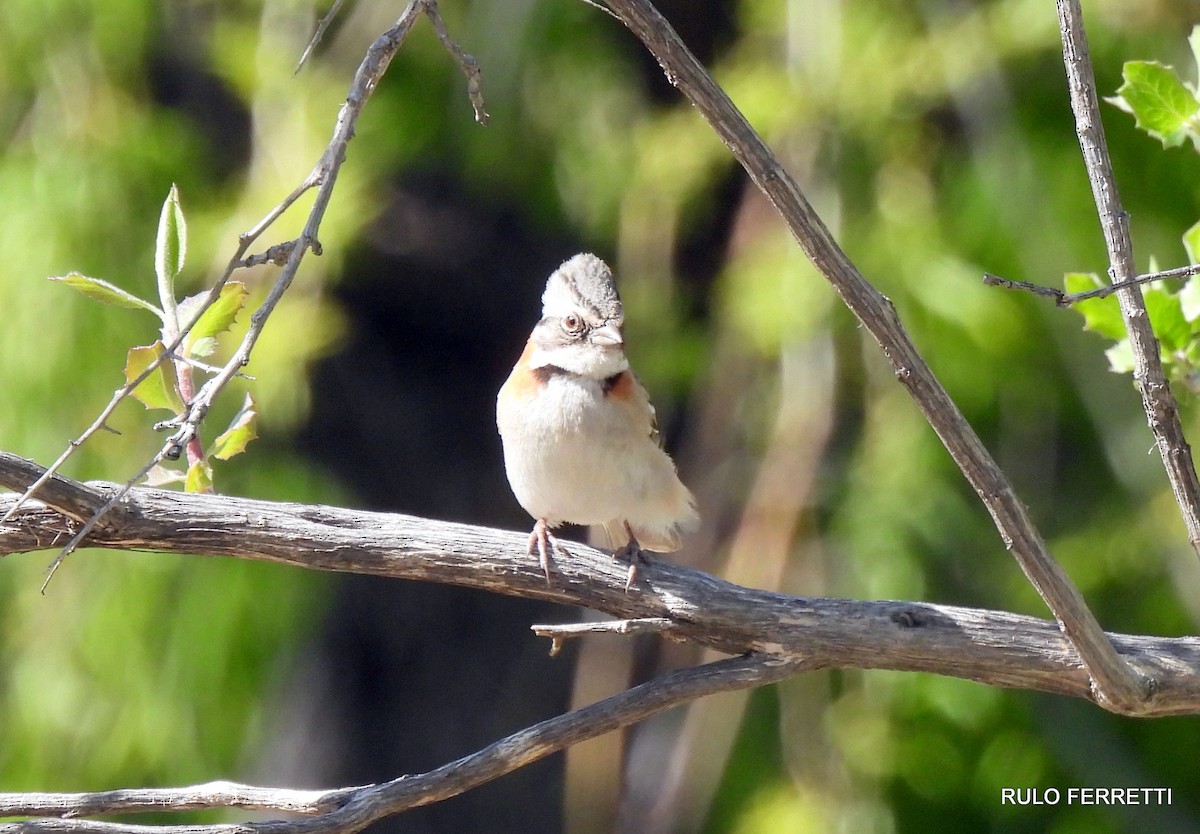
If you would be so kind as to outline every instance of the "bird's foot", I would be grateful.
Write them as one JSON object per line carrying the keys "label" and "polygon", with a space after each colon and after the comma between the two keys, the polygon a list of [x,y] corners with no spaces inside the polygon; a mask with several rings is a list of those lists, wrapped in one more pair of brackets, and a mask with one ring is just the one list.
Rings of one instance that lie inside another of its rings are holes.
{"label": "bird's foot", "polygon": [[550,532],[550,528],[545,519],[538,519],[529,537],[528,547],[527,551],[530,556],[537,555],[548,584],[552,584],[551,574],[554,558],[564,557],[569,555],[568,551],[559,544],[555,536]]}
{"label": "bird's foot", "polygon": [[627,593],[637,577],[639,564],[646,563],[648,559],[641,547],[628,523],[624,524],[629,540],[626,544],[614,551],[613,558],[619,560],[627,560],[629,564],[625,589]]}

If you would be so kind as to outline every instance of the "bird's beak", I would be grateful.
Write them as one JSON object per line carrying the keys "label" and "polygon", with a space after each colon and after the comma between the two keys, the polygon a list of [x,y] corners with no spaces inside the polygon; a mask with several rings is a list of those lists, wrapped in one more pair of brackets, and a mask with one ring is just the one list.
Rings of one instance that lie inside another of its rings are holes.
{"label": "bird's beak", "polygon": [[589,337],[591,342],[601,347],[620,347],[623,343],[623,336],[619,325],[613,322],[609,322],[598,328],[591,331]]}

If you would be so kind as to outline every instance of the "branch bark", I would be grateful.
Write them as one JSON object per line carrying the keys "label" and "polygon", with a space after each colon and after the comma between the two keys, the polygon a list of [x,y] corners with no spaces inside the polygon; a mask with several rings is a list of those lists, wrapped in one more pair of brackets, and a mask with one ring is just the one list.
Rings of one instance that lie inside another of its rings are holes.
{"label": "branch bark", "polygon": [[[1080,0],[1057,0],[1065,64],[1078,137],[1104,237],[1110,264],[1108,272],[1112,284],[1124,285],[1136,276],[1129,225],[1129,216],[1121,204],[1103,129]],[[1134,378],[1141,393],[1144,410],[1185,524],[1190,544],[1200,555],[1200,485],[1190,447],[1185,437],[1177,403],[1163,370],[1159,343],[1152,329],[1141,291],[1131,287],[1116,292],[1129,337],[1134,359]]]}
{"label": "branch bark", "polygon": [[667,77],[701,113],[777,211],[809,259],[840,295],[845,304],[877,341],[894,370],[990,514],[1002,538],[1076,650],[1091,679],[1098,699],[1114,711],[1136,713],[1147,694],[1147,684],[1117,653],[1076,587],[1049,551],[1010,482],[919,353],[903,327],[893,305],[870,284],[840,248],[798,186],[747,120],[648,0],[605,0],[605,4],[643,43],[659,63]]}
{"label": "branch bark", "polygon": [[[630,592],[625,591],[626,570],[609,555],[577,542],[557,561],[553,584],[548,584],[535,559],[526,556],[527,534],[392,514],[135,488],[88,534],[87,547],[211,555],[277,562],[307,568],[437,582],[591,608],[620,619],[667,618],[671,635],[732,655],[756,653],[804,663],[806,668],[858,668],[931,672],[997,686],[1028,689],[1089,699],[1114,712],[1145,717],[1200,713],[1200,639],[1109,635],[1122,659],[1148,682],[1145,698],[1123,706],[1098,696],[1070,644],[1053,622],[1004,612],[912,602],[802,598],[742,587],[658,558],[643,566]],[[56,476],[54,490],[44,490],[0,529],[0,555],[51,548],[77,518],[115,486],[100,482],[81,484]],[[18,490],[41,474],[41,466],[0,452],[0,484]],[[16,497],[3,496],[0,509],[8,507]]]}

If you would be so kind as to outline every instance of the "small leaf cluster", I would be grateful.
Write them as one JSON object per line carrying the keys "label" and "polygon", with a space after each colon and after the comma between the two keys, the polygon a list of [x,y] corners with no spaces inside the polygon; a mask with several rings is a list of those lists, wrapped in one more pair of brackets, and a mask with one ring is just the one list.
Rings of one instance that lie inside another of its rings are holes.
{"label": "small leaf cluster", "polygon": [[[1105,99],[1135,117],[1136,126],[1161,141],[1165,148],[1177,146],[1190,139],[1195,149],[1200,152],[1200,100],[1196,83],[1184,82],[1174,68],[1157,62],[1145,61],[1128,61],[1123,66],[1123,83],[1116,95]],[[1188,39],[1194,57],[1200,66],[1200,27],[1195,27]]]}
{"label": "small leaf cluster", "polygon": [[[153,313],[161,323],[160,336],[154,343],[129,349],[123,374],[127,385],[149,372],[130,393],[149,410],[168,410],[173,416],[162,423],[175,426],[187,416],[188,402],[194,392],[193,371],[209,369],[203,362],[217,350],[217,337],[231,328],[247,302],[248,290],[242,282],[227,281],[214,302],[206,307],[207,292],[176,299],[175,284],[186,263],[187,228],[176,185],[172,185],[161,211],[157,230],[154,261],[160,304],[143,299],[110,282],[76,272],[50,278],[104,304]],[[212,492],[211,458],[226,460],[242,452],[256,436],[257,406],[248,392],[242,406],[225,430],[209,446],[194,454],[189,449],[188,466],[184,473],[157,465],[147,480],[154,485],[182,483],[188,492]],[[180,342],[172,355],[165,355],[169,346]]]}
{"label": "small leaf cluster", "polygon": [[[1161,360],[1172,381],[1182,383],[1195,393],[1200,391],[1200,282],[1193,276],[1181,290],[1172,290],[1162,280],[1143,285],[1142,291],[1150,321],[1160,344]],[[1134,357],[1118,302],[1114,294],[1078,302],[1073,306],[1085,319],[1085,328],[1112,340],[1116,343],[1105,351],[1111,370],[1116,373],[1131,373],[1134,369]],[[1071,294],[1091,290],[1107,285],[1095,273],[1068,273],[1064,280],[1065,290]]]}
{"label": "small leaf cluster", "polygon": [[[1123,82],[1116,95],[1105,100],[1134,116],[1136,126],[1169,147],[1181,146],[1188,139],[1196,151],[1200,153],[1200,84],[1184,81],[1174,68],[1157,62],[1130,61],[1123,64]],[[1141,285],[1150,322],[1161,346],[1161,359],[1172,381],[1185,384],[1192,392],[1200,390],[1200,277],[1194,275],[1181,289],[1173,290],[1163,280]],[[1085,318],[1085,327],[1115,341],[1106,353],[1112,371],[1119,373],[1133,372],[1134,358],[1116,297],[1110,296],[1079,301],[1074,307]],[[1070,273],[1065,276],[1064,287],[1069,294],[1102,287],[1104,283],[1096,274]],[[1191,264],[1200,263],[1200,225],[1198,221],[1181,238]],[[1193,55],[1200,67],[1200,25],[1190,35],[1189,42]],[[1151,263],[1151,272],[1157,271],[1157,266]]]}

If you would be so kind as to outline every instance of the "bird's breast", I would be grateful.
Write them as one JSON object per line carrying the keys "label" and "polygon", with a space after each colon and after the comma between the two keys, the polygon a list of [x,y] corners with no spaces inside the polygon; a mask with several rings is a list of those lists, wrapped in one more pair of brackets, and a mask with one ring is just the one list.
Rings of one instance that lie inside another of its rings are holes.
{"label": "bird's breast", "polygon": [[620,516],[623,503],[636,499],[640,484],[637,446],[650,440],[636,437],[619,411],[619,406],[605,398],[601,381],[558,373],[537,386],[535,397],[516,397],[519,385],[501,393],[498,404],[498,426],[503,441],[506,472],[518,501],[535,517],[578,523],[601,523]]}

